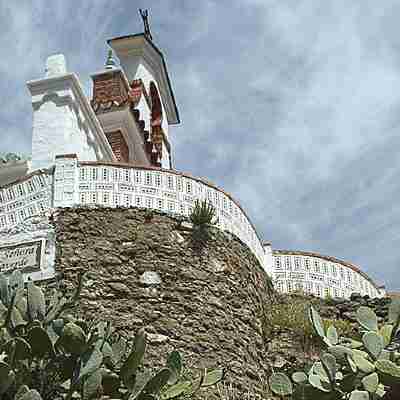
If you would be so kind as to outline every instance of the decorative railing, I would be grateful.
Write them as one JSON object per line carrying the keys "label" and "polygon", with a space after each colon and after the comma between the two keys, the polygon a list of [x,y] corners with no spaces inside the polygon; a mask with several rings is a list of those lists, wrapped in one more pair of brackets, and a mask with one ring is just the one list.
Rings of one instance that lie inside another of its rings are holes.
{"label": "decorative railing", "polygon": [[54,207],[95,204],[102,205],[109,207],[142,207],[155,209],[169,213],[188,216],[193,208],[196,199],[209,201],[214,205],[218,219],[217,227],[235,235],[249,247],[264,268],[268,269],[265,264],[265,255],[263,247],[255,229],[244,212],[236,201],[228,194],[211,184],[199,179],[171,170],[109,163],[89,162],[79,162],[74,155],[57,157],[54,178]]}
{"label": "decorative railing", "polygon": [[248,246],[263,267],[272,277],[278,291],[287,292],[300,289],[308,293],[323,297],[327,295],[347,297],[354,291],[374,297],[381,297],[385,293],[366,274],[349,264],[335,259],[309,253],[276,251],[273,258],[270,245],[263,247],[254,227],[241,207],[230,195],[208,182],[176,171],[155,168],[103,162],[80,162],[75,155],[57,156],[55,167],[47,170],[39,170],[5,187],[0,188],[0,234],[7,235],[9,230],[32,217],[42,214],[54,207],[67,207],[83,205],[100,205],[108,207],[141,207],[155,209],[172,214],[189,216],[196,200],[208,200],[215,207],[218,227],[235,235]]}
{"label": "decorative railing", "polygon": [[279,291],[285,293],[298,290],[321,297],[341,297],[348,298],[353,293],[358,293],[372,297],[382,297],[385,293],[384,289],[377,287],[371,279],[364,273],[351,267],[345,263],[328,261],[322,256],[304,256],[300,254],[293,255],[289,253],[279,252],[274,255],[272,271],[272,277],[274,281],[275,288]]}
{"label": "decorative railing", "polygon": [[43,213],[52,207],[52,188],[53,178],[51,170],[40,170],[23,178],[17,182],[6,186],[0,189],[0,231],[9,229],[17,225],[30,217]]}

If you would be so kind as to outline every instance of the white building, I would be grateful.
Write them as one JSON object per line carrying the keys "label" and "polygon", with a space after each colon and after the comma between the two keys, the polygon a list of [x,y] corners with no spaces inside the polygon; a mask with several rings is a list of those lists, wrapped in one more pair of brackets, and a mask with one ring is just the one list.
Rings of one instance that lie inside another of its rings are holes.
{"label": "white building", "polygon": [[[109,207],[147,207],[174,214],[189,215],[196,200],[207,200],[214,205],[218,219],[218,227],[235,235],[246,244],[263,267],[276,280],[278,288],[290,291],[291,287],[301,281],[294,277],[295,270],[285,270],[285,279],[276,264],[277,252],[273,253],[270,245],[263,244],[254,226],[238,202],[228,193],[205,180],[174,170],[170,128],[180,122],[178,110],[163,54],[153,42],[150,33],[143,33],[115,38],[107,41],[111,49],[105,67],[92,75],[93,85],[92,99],[87,99],[77,76],[67,70],[64,55],[55,55],[48,58],[44,77],[27,83],[32,98],[33,116],[31,163],[11,157],[0,164],[0,272],[9,272],[18,268],[34,279],[47,279],[54,274],[54,256],[55,236],[48,219],[54,208],[84,205],[101,205]],[[365,287],[354,285],[350,288],[376,297],[383,293],[369,288],[372,281],[360,272],[348,268],[357,283],[358,276],[369,282]],[[313,286],[312,292],[322,297],[330,288],[330,278],[324,277],[325,286]],[[350,290],[348,286],[336,293],[334,289],[342,286],[334,284],[333,295],[349,296]],[[114,59],[113,53],[119,59],[119,66]]]}

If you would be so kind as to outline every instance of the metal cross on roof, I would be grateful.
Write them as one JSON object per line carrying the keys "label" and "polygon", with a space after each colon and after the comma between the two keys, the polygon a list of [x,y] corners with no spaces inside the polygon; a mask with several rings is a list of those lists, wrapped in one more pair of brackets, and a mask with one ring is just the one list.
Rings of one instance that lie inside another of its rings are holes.
{"label": "metal cross on roof", "polygon": [[142,18],[144,26],[144,32],[145,36],[149,38],[151,40],[153,39],[150,30],[150,28],[148,20],[148,11],[146,8],[145,10],[139,9],[139,12]]}

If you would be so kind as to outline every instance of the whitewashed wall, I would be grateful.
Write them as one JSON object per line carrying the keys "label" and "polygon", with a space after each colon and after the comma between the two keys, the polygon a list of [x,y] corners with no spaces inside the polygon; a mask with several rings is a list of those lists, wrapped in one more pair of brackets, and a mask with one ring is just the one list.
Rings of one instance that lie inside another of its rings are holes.
{"label": "whitewashed wall", "polygon": [[36,173],[12,185],[0,189],[0,272],[7,274],[15,270],[20,270],[26,279],[42,280],[54,277],[55,243],[55,232],[49,220],[52,203],[53,179],[52,170],[45,170]]}
{"label": "whitewashed wall", "polygon": [[[364,274],[355,271],[343,263],[330,261],[322,256],[273,252],[269,243],[262,245],[252,224],[237,203],[228,195],[216,187],[204,181],[169,170],[94,162],[80,162],[76,156],[58,156],[54,169],[38,171],[22,180],[6,187],[0,188],[0,268],[21,267],[30,269],[27,273],[36,279],[46,279],[54,274],[54,234],[48,221],[48,216],[52,208],[85,205],[102,205],[108,207],[139,207],[150,208],[174,214],[188,216],[193,208],[195,200],[208,200],[215,206],[218,219],[218,227],[235,235],[247,245],[273,279],[276,289],[281,292],[289,292],[299,290],[322,297],[328,296],[348,298],[352,292],[356,292],[373,297],[381,297],[386,293],[379,288]],[[40,263],[33,265],[32,259],[20,260],[28,250],[20,249],[23,243],[34,246],[36,253],[41,252]],[[4,262],[4,254],[8,254],[9,260]]]}
{"label": "whitewashed wall", "polygon": [[282,293],[287,293],[292,291],[301,290],[308,294],[313,294],[320,297],[328,297],[326,296],[348,298],[353,293],[358,293],[372,297],[382,297],[385,293],[378,288],[368,279],[358,272],[346,265],[338,262],[329,261],[325,258],[316,256],[285,254],[273,254],[273,269],[272,276],[275,288]]}
{"label": "whitewashed wall", "polygon": [[26,220],[27,218],[44,213],[52,207],[52,200],[53,178],[51,170],[44,170],[43,172],[35,173],[16,183],[0,189],[0,232],[11,228]]}

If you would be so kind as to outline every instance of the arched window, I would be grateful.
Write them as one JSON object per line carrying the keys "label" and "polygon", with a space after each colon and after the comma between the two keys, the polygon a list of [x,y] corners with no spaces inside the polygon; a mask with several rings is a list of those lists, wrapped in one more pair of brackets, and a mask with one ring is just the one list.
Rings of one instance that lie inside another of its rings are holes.
{"label": "arched window", "polygon": [[155,147],[155,152],[153,151],[151,155],[151,161],[153,165],[161,166],[162,154],[163,133],[161,125],[163,116],[162,113],[162,106],[159,94],[156,86],[154,82],[151,82],[150,85],[151,110],[151,135],[152,141]]}
{"label": "arched window", "polygon": [[151,113],[151,125],[154,126],[161,126],[163,117],[162,114],[162,106],[159,94],[156,86],[154,82],[150,82],[150,86],[151,108],[152,106]]}

